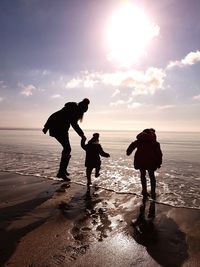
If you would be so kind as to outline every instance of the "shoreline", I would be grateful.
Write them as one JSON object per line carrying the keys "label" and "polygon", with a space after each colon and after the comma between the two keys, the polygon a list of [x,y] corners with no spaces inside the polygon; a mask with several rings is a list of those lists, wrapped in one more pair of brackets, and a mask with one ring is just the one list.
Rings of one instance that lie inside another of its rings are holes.
{"label": "shoreline", "polygon": [[[37,180],[42,180],[45,184],[45,181],[49,181],[50,184],[58,184],[58,185],[64,182],[62,179],[54,180],[53,179],[41,176],[38,176],[26,174],[22,174],[10,171],[0,171],[0,176],[1,178],[1,174],[5,173],[18,176],[31,177],[32,177]],[[156,200],[149,198],[150,201],[154,201],[155,203],[173,208],[182,209],[188,209],[200,211],[200,207],[193,207],[181,205],[172,204],[163,202],[156,199]],[[141,194],[127,191],[117,191],[113,189],[107,188],[103,186],[98,186],[100,185],[96,186],[100,189],[107,190],[105,191],[111,192],[122,195],[130,195],[139,197],[143,197],[142,196]],[[86,187],[88,183],[73,181],[74,180],[70,181],[70,184],[73,184],[72,183],[78,186]],[[47,189],[46,193],[48,191]],[[159,194],[158,197],[159,199]]]}
{"label": "shoreline", "polygon": [[[94,185],[88,190],[86,186],[80,185],[75,183],[57,182],[37,177],[19,175],[0,171],[0,183],[1,187],[0,204],[1,213],[0,228],[2,244],[0,252],[0,266],[26,267],[27,266],[47,267],[60,266],[128,266],[199,266],[200,260],[200,210],[173,207],[148,200],[144,202],[138,195],[122,194],[105,190]],[[155,215],[154,219],[151,214]]]}

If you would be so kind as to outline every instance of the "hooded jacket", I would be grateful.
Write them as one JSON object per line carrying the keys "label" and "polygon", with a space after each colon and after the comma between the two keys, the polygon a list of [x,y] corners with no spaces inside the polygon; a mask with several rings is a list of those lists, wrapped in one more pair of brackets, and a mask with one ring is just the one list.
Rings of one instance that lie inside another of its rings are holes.
{"label": "hooded jacket", "polygon": [[107,157],[111,156],[108,153],[104,152],[102,147],[99,143],[98,141],[94,141],[92,138],[88,143],[89,144],[85,144],[85,140],[83,138],[81,141],[81,146],[86,152],[85,166],[87,167],[91,167],[96,168],[94,167],[99,167],[101,164],[100,156]]}
{"label": "hooded jacket", "polygon": [[75,102],[69,102],[65,104],[65,105],[62,109],[52,114],[48,119],[44,126],[45,131],[49,131],[50,136],[56,137],[57,136],[67,133],[71,125],[77,133],[81,138],[84,134],[78,124],[78,120],[79,120],[82,114],[81,113],[77,103]]}
{"label": "hooded jacket", "polygon": [[149,133],[141,132],[141,133],[137,135],[136,140],[130,144],[126,151],[127,155],[130,155],[133,151],[133,150],[137,148],[134,158],[134,168],[136,169],[155,170],[161,166],[162,162],[162,151],[161,151],[159,142],[156,141],[156,137],[155,133]]}

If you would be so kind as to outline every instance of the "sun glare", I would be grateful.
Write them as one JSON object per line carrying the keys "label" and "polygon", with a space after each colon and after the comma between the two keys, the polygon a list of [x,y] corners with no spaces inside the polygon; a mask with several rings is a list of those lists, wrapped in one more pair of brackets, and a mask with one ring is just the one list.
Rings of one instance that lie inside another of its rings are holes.
{"label": "sun glare", "polygon": [[126,67],[131,66],[132,63],[137,61],[142,54],[145,53],[145,49],[152,39],[159,34],[159,27],[151,22],[142,10],[130,4],[127,4],[120,8],[111,18],[110,22],[108,26],[107,37],[108,47],[110,52],[109,57],[111,60],[115,60],[121,65]]}

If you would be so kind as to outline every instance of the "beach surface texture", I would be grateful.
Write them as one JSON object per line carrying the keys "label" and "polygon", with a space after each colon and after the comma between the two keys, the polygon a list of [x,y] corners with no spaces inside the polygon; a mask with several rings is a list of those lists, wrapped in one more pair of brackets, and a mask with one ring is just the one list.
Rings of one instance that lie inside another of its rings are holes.
{"label": "beach surface texture", "polygon": [[97,186],[94,180],[92,186],[88,188],[83,184],[73,183],[73,176],[70,183],[50,180],[37,177],[19,175],[8,172],[0,172],[0,234],[1,238],[0,247],[0,266],[19,267],[36,267],[71,266],[103,267],[158,266],[185,266],[200,266],[200,209],[178,208],[158,203],[150,199],[145,200],[138,194],[114,192]]}

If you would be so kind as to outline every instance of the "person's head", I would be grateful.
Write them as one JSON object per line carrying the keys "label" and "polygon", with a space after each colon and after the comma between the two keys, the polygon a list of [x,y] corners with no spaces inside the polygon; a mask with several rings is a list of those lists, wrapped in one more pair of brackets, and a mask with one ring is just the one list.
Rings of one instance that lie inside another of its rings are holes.
{"label": "person's head", "polygon": [[99,141],[99,133],[94,133],[92,138],[90,139],[88,143],[98,143]]}
{"label": "person's head", "polygon": [[82,121],[84,113],[88,110],[88,105],[90,104],[90,100],[88,98],[84,98],[81,102],[78,103],[79,114],[80,114],[79,120]]}
{"label": "person's head", "polygon": [[143,132],[149,134],[155,134],[155,129],[151,128],[146,128],[148,129],[144,129]]}
{"label": "person's head", "polygon": [[156,141],[156,137],[155,130],[152,128],[147,128],[145,129],[140,133],[136,136],[137,139],[141,141]]}
{"label": "person's head", "polygon": [[156,135],[155,131],[156,133],[155,129],[151,128],[147,128],[149,129],[144,129],[143,132],[149,135],[154,139],[156,139]]}
{"label": "person's head", "polygon": [[99,133],[94,133],[93,135],[93,139],[94,141],[98,141],[99,139]]}

